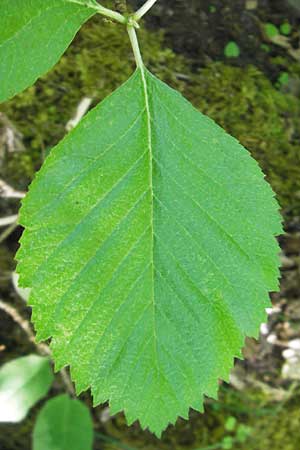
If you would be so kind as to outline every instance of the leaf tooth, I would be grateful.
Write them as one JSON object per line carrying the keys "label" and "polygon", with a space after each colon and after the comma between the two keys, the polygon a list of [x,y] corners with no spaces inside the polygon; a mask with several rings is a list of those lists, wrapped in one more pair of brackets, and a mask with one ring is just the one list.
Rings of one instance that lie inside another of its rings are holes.
{"label": "leaf tooth", "polygon": [[[195,398],[191,403],[190,407],[194,410],[198,412],[203,413],[204,411],[204,398],[202,393],[197,399],[195,394]],[[197,394],[197,391],[194,393]]]}

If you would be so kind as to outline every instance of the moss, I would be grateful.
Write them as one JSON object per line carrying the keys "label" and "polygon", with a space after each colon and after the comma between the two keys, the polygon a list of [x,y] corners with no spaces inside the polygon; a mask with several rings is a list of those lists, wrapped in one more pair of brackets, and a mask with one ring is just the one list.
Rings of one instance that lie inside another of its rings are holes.
{"label": "moss", "polygon": [[2,178],[15,187],[19,189],[24,189],[32,178],[34,174],[34,169],[30,153],[25,151],[21,153],[14,153],[11,155],[9,157],[6,164],[2,166],[0,173]]}
{"label": "moss", "polygon": [[279,201],[285,213],[300,214],[300,155],[299,150],[300,138],[299,116],[300,112],[299,101],[294,96],[278,91],[258,69],[253,66],[249,66],[243,69],[226,65],[221,63],[212,63],[202,70],[198,75],[194,76],[187,90],[187,95],[200,110],[211,117],[244,145],[259,162],[278,196]]}
{"label": "moss", "polygon": [[257,436],[248,448],[248,450],[256,450],[259,448],[266,450],[298,450],[300,439],[300,430],[299,426],[300,420],[300,415],[299,404],[285,409],[272,418],[264,418],[264,420],[257,422],[253,432]]}

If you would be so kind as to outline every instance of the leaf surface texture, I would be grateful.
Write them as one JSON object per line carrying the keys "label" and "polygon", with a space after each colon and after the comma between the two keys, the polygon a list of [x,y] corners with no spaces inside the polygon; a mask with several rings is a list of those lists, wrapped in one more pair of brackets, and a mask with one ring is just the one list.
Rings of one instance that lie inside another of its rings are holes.
{"label": "leaf surface texture", "polygon": [[65,0],[0,0],[0,102],[8,99],[30,86],[42,75],[54,66],[71,42],[81,25],[96,12],[82,5]]}
{"label": "leaf surface texture", "polygon": [[33,318],[40,341],[50,336],[57,369],[69,364],[79,393],[91,386],[95,405],[109,400],[112,412],[125,410],[129,424],[139,418],[141,424],[159,435],[168,423],[175,423],[177,416],[188,417],[189,407],[202,411],[203,395],[216,397],[219,377],[227,381],[234,357],[240,357],[245,336],[257,336],[260,323],[265,320],[265,309],[269,304],[268,292],[278,289],[278,245],[273,235],[281,233],[281,224],[276,201],[257,164],[243,147],[210,119],[200,113],[180,95],[145,70],[138,69],[128,81],[98,106],[53,150],[33,183],[21,209],[20,221],[25,227],[18,256],[21,285],[32,287],[30,302],[33,306]]}

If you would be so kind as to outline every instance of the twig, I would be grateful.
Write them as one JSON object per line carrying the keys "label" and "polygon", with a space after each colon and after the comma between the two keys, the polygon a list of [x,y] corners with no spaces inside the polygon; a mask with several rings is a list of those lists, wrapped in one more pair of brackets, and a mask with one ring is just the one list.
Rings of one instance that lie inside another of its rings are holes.
{"label": "twig", "polygon": [[135,20],[138,21],[151,9],[156,2],[158,0],[147,0],[143,6],[141,8],[137,10],[133,17],[134,17]]}
{"label": "twig", "polygon": [[27,336],[28,340],[36,346],[39,351],[39,353],[44,353],[44,349],[41,349],[39,345],[37,344],[35,340],[35,336],[32,330],[28,321],[22,317],[16,309],[12,306],[1,300],[0,301],[0,308],[4,311],[12,318],[15,323],[17,323]]}
{"label": "twig", "polygon": [[12,216],[3,217],[5,218],[0,218],[0,227],[5,227],[9,225],[13,224],[17,221],[18,217],[18,215],[10,215]]}
{"label": "twig", "polygon": [[89,108],[93,100],[92,98],[88,97],[84,97],[80,102],[77,107],[77,109],[74,117],[67,122],[66,127],[65,127],[67,131],[71,131],[74,127],[76,127],[84,115],[85,115]]}
{"label": "twig", "polygon": [[117,12],[104,7],[98,3],[94,0],[88,0],[83,2],[79,0],[66,0],[71,3],[80,4],[78,5],[85,6],[94,10],[98,13],[102,15],[111,19],[115,20],[120,23],[125,24],[127,23],[127,19],[121,14]]}
{"label": "twig", "polygon": [[22,140],[22,135],[14,126],[10,121],[4,114],[0,112],[0,126],[1,144],[4,145],[5,153],[10,153],[21,152],[25,150]]}
{"label": "twig", "polygon": [[25,197],[25,192],[20,191],[16,190],[11,186],[4,181],[0,179],[0,196],[3,198],[12,198],[21,199]]}
{"label": "twig", "polygon": [[68,373],[65,367],[60,370],[60,374],[63,382],[69,394],[74,398],[76,397],[76,393],[74,387],[74,386]]}
{"label": "twig", "polygon": [[0,236],[0,244],[8,238],[18,226],[18,222],[16,221],[15,221],[7,228],[6,228]]}

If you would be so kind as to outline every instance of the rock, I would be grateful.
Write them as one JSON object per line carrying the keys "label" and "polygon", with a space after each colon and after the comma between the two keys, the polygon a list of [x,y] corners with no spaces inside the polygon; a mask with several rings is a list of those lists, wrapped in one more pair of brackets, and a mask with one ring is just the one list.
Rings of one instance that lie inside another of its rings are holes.
{"label": "rock", "polygon": [[294,339],[290,341],[289,340],[288,347],[291,349],[300,354],[300,339],[298,338],[299,339]]}
{"label": "rock", "polygon": [[297,358],[297,360],[295,359],[292,360],[292,364],[289,360],[283,365],[282,370],[282,376],[284,379],[295,380],[300,380],[300,359]]}
{"label": "rock", "polygon": [[269,344],[274,345],[277,343],[277,338],[276,334],[273,333],[271,334],[266,338],[268,339],[266,339]]}
{"label": "rock", "polygon": [[[286,360],[291,360],[295,359],[296,356],[297,356],[297,352],[294,350],[290,348],[286,349],[282,352],[283,359],[284,358]],[[296,358],[296,360],[297,359],[299,358]]]}
{"label": "rock", "polygon": [[269,329],[268,324],[264,323],[262,323],[260,327],[260,333],[263,335],[267,335],[269,333]]}

